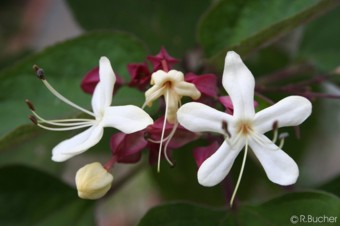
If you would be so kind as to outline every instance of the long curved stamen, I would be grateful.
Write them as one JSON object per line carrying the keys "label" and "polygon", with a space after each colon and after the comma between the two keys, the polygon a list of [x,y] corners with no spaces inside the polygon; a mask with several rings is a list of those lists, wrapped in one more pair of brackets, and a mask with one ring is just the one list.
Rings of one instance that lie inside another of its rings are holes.
{"label": "long curved stamen", "polygon": [[[164,120],[163,125],[161,136],[161,140],[159,150],[158,159],[157,172],[160,172],[160,167],[161,155],[163,143],[164,135],[166,124],[168,113],[168,105],[166,104]],[[165,102],[168,103],[169,101],[169,90],[167,90],[165,94],[165,100],[166,98]]]}
{"label": "long curved stamen", "polygon": [[[156,140],[149,138],[147,138],[147,140],[153,143],[159,144],[160,142],[161,144],[161,140]],[[168,140],[169,139],[169,135],[163,139],[163,142]]]}
{"label": "long curved stamen", "polygon": [[87,127],[89,127],[93,124],[87,124],[70,127],[58,128],[57,128],[45,126],[41,124],[38,122],[36,125],[44,129],[54,131],[65,131],[79,129]]}
{"label": "long curved stamen", "polygon": [[164,148],[163,152],[164,150],[164,155],[166,159],[171,166],[174,166],[173,162],[170,159],[167,153],[167,148],[170,142],[176,131],[178,126],[178,122],[176,121],[168,137],[167,137],[168,139],[165,144]]}
{"label": "long curved stamen", "polygon": [[71,101],[66,98],[53,88],[48,81],[47,81],[43,70],[36,65],[34,65],[33,68],[35,70],[38,77],[52,94],[53,94],[58,98],[67,104],[77,109],[94,117],[95,117],[94,113],[91,112],[77,105]]}
{"label": "long curved stamen", "polygon": [[71,120],[69,123],[67,119],[55,120],[47,120],[39,116],[36,112],[31,112],[33,113],[35,117],[37,117],[39,123],[44,123],[52,125],[59,126],[67,127],[71,126],[88,125],[92,125],[90,124],[94,121],[92,120],[84,120],[82,121],[80,120],[72,122]]}
{"label": "long curved stamen", "polygon": [[63,96],[52,87],[47,81],[48,80],[42,80],[45,85],[51,92],[53,94],[58,98],[67,104],[77,109],[94,117],[95,117],[94,113],[91,112],[77,105],[69,100]]}
{"label": "long curved stamen", "polygon": [[[154,140],[150,138],[147,139],[147,140],[153,143],[159,144],[163,141],[160,140],[156,141],[158,140]],[[165,141],[170,138],[168,137],[167,137],[162,140]]]}
{"label": "long curved stamen", "polygon": [[28,100],[25,100],[26,103],[30,109],[35,118],[30,117],[30,119],[34,121],[36,123],[34,124],[39,124],[43,123],[52,125],[57,126],[68,127],[72,126],[91,125],[91,123],[95,120],[91,119],[65,119],[51,120],[47,120],[43,118],[36,112],[34,107],[32,103]]}
{"label": "long curved stamen", "polygon": [[248,149],[248,140],[246,139],[244,154],[244,155],[241,168],[237,182],[230,201],[230,206],[232,206],[240,183],[243,173],[246,160]]}
{"label": "long curved stamen", "polygon": [[[63,125],[63,129],[62,127],[51,127],[43,125],[35,116],[31,115],[30,117],[29,115],[29,119],[36,125],[47,130],[56,131],[66,131],[70,130],[79,129],[92,126],[94,124],[91,122],[85,122],[81,124],[75,125],[77,126]],[[49,124],[49,122],[46,123]]]}

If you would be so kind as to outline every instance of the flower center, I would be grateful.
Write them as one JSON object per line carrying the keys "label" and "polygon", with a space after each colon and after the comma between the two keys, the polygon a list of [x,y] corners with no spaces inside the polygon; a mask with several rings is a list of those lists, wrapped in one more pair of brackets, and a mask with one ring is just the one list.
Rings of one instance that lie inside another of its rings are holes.
{"label": "flower center", "polygon": [[249,135],[253,130],[252,128],[252,124],[251,121],[247,120],[242,120],[237,123],[237,133],[239,133],[245,136]]}
{"label": "flower center", "polygon": [[164,81],[163,87],[170,89],[172,89],[173,85],[173,82],[169,80],[165,82]]}

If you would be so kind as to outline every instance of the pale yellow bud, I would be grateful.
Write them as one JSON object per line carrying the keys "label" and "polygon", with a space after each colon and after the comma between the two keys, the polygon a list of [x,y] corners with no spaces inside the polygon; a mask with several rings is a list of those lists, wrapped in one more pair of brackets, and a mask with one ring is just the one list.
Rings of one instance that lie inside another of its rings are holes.
{"label": "pale yellow bud", "polygon": [[113,176],[98,162],[93,162],[95,163],[88,164],[78,170],[75,179],[79,197],[85,199],[97,199],[103,197],[107,193],[111,186],[113,180]]}

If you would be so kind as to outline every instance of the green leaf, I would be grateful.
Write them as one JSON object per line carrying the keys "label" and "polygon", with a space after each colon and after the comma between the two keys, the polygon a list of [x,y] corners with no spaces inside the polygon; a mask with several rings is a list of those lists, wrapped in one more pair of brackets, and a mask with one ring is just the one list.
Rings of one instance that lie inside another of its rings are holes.
{"label": "green leaf", "polygon": [[340,197],[340,176],[337,176],[337,177],[330,181],[324,184],[318,189],[323,190],[334,194]]}
{"label": "green leaf", "polygon": [[327,193],[317,192],[297,192],[295,193],[291,193],[269,201],[261,205],[255,206],[245,206],[244,208],[240,208],[240,213],[235,215],[239,224],[252,226],[259,225],[280,225],[285,226],[291,224],[291,219],[295,221],[298,216],[298,220],[312,216],[316,217],[320,216],[337,217],[340,210],[340,199],[337,197]]}
{"label": "green leaf", "polygon": [[149,170],[153,180],[156,182],[163,197],[168,200],[186,200],[204,204],[219,206],[225,204],[224,195],[222,190],[222,186],[217,186],[209,188],[200,185],[197,180],[197,166],[192,155],[192,150],[197,146],[203,145],[203,142],[195,141],[191,143],[173,151],[173,156],[175,163],[175,167],[170,167],[166,161],[161,161],[161,171],[158,173],[155,167],[150,167]]}
{"label": "green leaf", "polygon": [[77,20],[83,28],[88,30],[99,29],[111,29],[127,31],[135,34],[148,44],[154,53],[157,53],[162,46],[166,47],[170,54],[181,56],[189,48],[195,47],[195,30],[197,21],[200,16],[209,5],[210,1],[206,0],[196,1],[193,0],[189,1],[174,0],[170,1],[164,0],[145,0],[141,1],[129,0],[122,1],[116,0],[87,1],[77,0],[69,0],[67,1]]}
{"label": "green leaf", "polygon": [[0,188],[0,202],[2,206],[0,209],[0,224],[5,226],[10,225],[22,226],[31,225],[52,226],[69,225],[90,226],[94,225],[94,216],[93,212],[94,202],[83,200],[78,198],[76,190],[63,183],[57,179],[47,174],[32,168],[15,165],[0,168],[0,177],[2,181]]}
{"label": "green leaf", "polygon": [[340,17],[340,7],[332,11],[319,19],[314,21],[307,25],[302,39],[300,48],[299,57],[310,61],[320,69],[325,71],[329,71],[333,70],[340,65],[339,58],[340,60],[340,43],[338,39],[340,35],[339,23]]}
{"label": "green leaf", "polygon": [[[38,112],[46,118],[60,118],[78,115],[80,112],[68,106],[52,95],[35,75],[32,69],[32,64],[37,64],[45,70],[46,76],[50,83],[62,94],[77,104],[85,108],[90,108],[90,95],[84,94],[80,88],[80,83],[82,78],[88,71],[97,66],[101,56],[106,56],[110,59],[115,72],[123,77],[126,82],[130,79],[129,78],[126,68],[127,63],[142,61],[146,55],[145,46],[135,38],[127,34],[114,32],[98,32],[88,34],[53,46],[24,60],[19,63],[0,72],[1,83],[0,105],[1,109],[0,116],[2,120],[2,124],[0,128],[0,135],[3,139],[0,138],[0,147],[6,146],[6,147],[19,141],[23,141],[33,137],[39,135],[36,130],[25,127],[26,130],[32,130],[32,133],[23,133],[21,125],[30,121],[26,118],[30,113],[24,101],[28,98],[33,102]],[[134,97],[125,92],[124,96],[125,104],[132,102],[136,102]],[[15,128],[19,128],[11,135],[4,137],[6,133],[14,130]]]}
{"label": "green leaf", "polygon": [[212,210],[206,207],[187,203],[174,203],[170,204],[167,204],[153,208],[143,217],[138,226],[187,226],[191,225],[194,226],[214,226],[219,225],[219,222],[228,214],[223,210]]}
{"label": "green leaf", "polygon": [[200,43],[209,57],[224,57],[226,50],[233,50],[242,55],[249,53],[262,46],[267,45],[271,41],[324,12],[339,3],[338,1],[328,0],[307,0],[291,1],[273,0],[269,2],[265,0],[245,0],[241,1],[235,0],[222,0],[209,9],[201,21],[198,31],[198,38]]}
{"label": "green leaf", "polygon": [[317,217],[322,216],[337,218],[340,211],[340,202],[339,198],[327,193],[319,192],[297,192],[287,194],[259,205],[243,205],[235,209],[214,209],[187,203],[172,203],[153,208],[143,217],[138,226],[184,226],[188,225],[211,226],[222,226],[226,225],[231,226],[262,226],[266,225],[285,226],[292,224],[291,219],[294,221],[297,217],[301,224],[303,219],[307,221],[309,216]]}

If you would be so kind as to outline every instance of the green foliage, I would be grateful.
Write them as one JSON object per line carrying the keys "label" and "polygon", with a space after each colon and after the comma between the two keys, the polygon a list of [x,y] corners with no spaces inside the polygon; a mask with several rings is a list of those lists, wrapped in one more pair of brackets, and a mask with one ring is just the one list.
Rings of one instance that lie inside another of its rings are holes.
{"label": "green foliage", "polygon": [[67,0],[76,18],[82,27],[88,30],[99,29],[110,29],[128,31],[138,36],[149,45],[153,52],[157,53],[162,45],[170,50],[170,54],[183,55],[187,49],[195,46],[195,31],[198,18],[209,5],[211,1],[205,0],[198,1],[192,0],[188,1],[174,0],[170,1],[164,0],[145,0],[141,1],[129,0],[122,1],[116,0],[103,0],[99,2],[92,0],[88,1],[76,0]]}
{"label": "green foliage", "polygon": [[193,157],[192,150],[197,146],[204,144],[198,140],[179,149],[174,150],[173,154],[174,156],[175,166],[171,168],[165,160],[161,166],[161,171],[159,174],[154,166],[150,168],[150,172],[153,178],[157,184],[163,196],[168,200],[189,200],[195,202],[212,205],[219,206],[223,205],[225,201],[224,199],[224,195],[222,190],[222,186],[218,186],[210,188],[204,187],[199,184],[197,180],[197,166]]}
{"label": "green foliage", "polygon": [[320,187],[318,188],[325,191],[330,192],[338,196],[339,198],[340,196],[340,176],[337,176],[337,177],[330,181],[324,184]]}
{"label": "green foliage", "polygon": [[[222,226],[226,225],[231,226],[238,225],[246,226],[269,225],[284,226],[292,224],[291,219],[295,220],[294,216],[296,216],[301,220],[300,216],[312,216],[316,217],[320,216],[337,217],[340,210],[340,199],[327,193],[317,192],[298,192],[284,195],[259,205],[243,205],[235,209],[209,209],[211,208],[185,203],[176,203],[168,204],[151,209],[140,222],[137,226],[184,226],[188,225],[203,226]],[[298,222],[302,224],[304,222]]]}
{"label": "green foliage", "polygon": [[243,55],[250,53],[262,46],[267,45],[276,38],[290,31],[298,26],[315,17],[324,11],[333,7],[338,1],[326,0],[310,0],[290,1],[290,2],[278,0],[273,1],[259,0],[255,1],[251,0],[245,0],[241,1],[235,0],[222,0],[217,2],[205,15],[202,19],[199,27],[198,34],[199,42],[202,46],[208,57],[220,58],[225,55],[227,50],[233,50]]}
{"label": "green foliage", "polygon": [[16,225],[16,226],[39,225],[43,226],[47,225],[52,226],[68,225],[81,226],[90,226],[94,225],[93,206],[94,202],[79,199],[76,194],[76,190],[63,183],[57,179],[47,174],[32,168],[15,165],[9,166],[0,168],[0,177],[2,181],[0,188],[0,202],[2,206],[0,209],[0,224],[4,226]]}
{"label": "green foliage", "polygon": [[340,32],[339,25],[338,21],[340,20],[340,9],[339,7],[327,14],[321,18],[307,25],[303,35],[299,55],[302,59],[306,59],[310,61],[320,69],[324,71],[329,71],[333,70],[340,65],[340,43],[336,37],[340,37]]}
{"label": "green foliage", "polygon": [[[74,116],[80,113],[62,102],[56,99],[36,77],[32,69],[32,64],[37,64],[45,70],[46,76],[50,83],[66,97],[81,106],[86,108],[90,108],[90,95],[84,94],[80,87],[80,83],[83,76],[90,70],[98,65],[99,58],[104,55],[110,59],[116,73],[122,76],[127,82],[129,78],[126,68],[127,64],[133,62],[142,60],[146,54],[143,44],[133,37],[124,33],[104,32],[97,32],[88,34],[56,45],[25,59],[19,63],[0,72],[0,77],[1,81],[0,86],[1,91],[0,100],[2,125],[0,129],[0,136],[3,136],[17,127],[30,121],[26,118],[30,113],[24,101],[28,98],[32,101],[40,114],[47,118],[59,118],[72,115]],[[15,137],[21,141],[37,135],[36,131],[29,133],[23,133],[20,126],[20,131],[16,132]],[[3,141],[8,148],[9,143],[16,143],[17,141],[13,140],[14,136],[8,136],[4,139],[0,139],[0,147],[4,146]],[[126,96],[131,100],[135,101],[134,97]]]}

